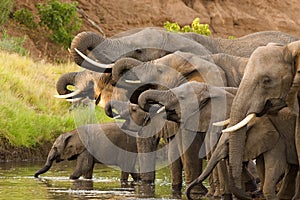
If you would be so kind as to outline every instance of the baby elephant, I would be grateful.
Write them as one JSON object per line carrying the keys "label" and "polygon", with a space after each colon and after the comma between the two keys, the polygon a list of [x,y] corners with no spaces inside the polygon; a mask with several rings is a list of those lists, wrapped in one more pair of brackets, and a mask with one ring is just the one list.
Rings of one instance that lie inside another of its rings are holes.
{"label": "baby elephant", "polygon": [[96,163],[101,163],[107,165],[114,165],[120,167],[122,171],[121,176],[121,183],[126,185],[130,173],[135,182],[139,180],[139,176],[136,172],[135,166],[137,155],[137,151],[136,138],[127,134],[120,129],[121,125],[120,123],[110,122],[112,123],[96,124],[90,124],[81,126],[74,130],[60,135],[54,143],[49,153],[44,167],[34,174],[36,178],[50,169],[54,160],[58,162],[65,160],[73,160],[77,159],[77,162],[75,170],[69,179],[77,179],[81,176],[87,179],[91,179],[95,162]]}

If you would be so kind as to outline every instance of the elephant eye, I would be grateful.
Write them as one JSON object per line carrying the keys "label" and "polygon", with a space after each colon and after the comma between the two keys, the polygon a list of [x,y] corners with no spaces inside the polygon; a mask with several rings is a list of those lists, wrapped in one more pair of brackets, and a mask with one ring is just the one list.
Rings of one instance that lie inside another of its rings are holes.
{"label": "elephant eye", "polygon": [[271,85],[272,83],[272,79],[268,76],[264,76],[262,79],[262,84],[265,86]]}
{"label": "elephant eye", "polygon": [[140,49],[136,49],[135,52],[139,54],[143,53],[142,52],[142,50]]}

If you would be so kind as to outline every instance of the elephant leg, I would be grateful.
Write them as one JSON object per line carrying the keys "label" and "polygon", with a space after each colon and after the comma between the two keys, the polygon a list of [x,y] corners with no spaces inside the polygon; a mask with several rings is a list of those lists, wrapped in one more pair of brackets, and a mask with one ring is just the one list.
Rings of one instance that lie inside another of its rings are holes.
{"label": "elephant leg", "polygon": [[259,187],[258,186],[258,191],[261,192],[263,191],[263,188],[262,188],[264,184],[265,178],[265,165],[263,156],[262,155],[256,158],[256,165],[258,176],[260,180]]}
{"label": "elephant leg", "polygon": [[275,189],[276,185],[279,180],[280,177],[284,172],[287,167],[285,152],[284,150],[285,146],[282,140],[281,139],[277,145],[276,143],[276,148],[273,149],[268,152],[264,153],[265,171],[265,181],[263,187],[263,192],[264,196],[267,200],[272,199],[278,199],[278,198],[275,193]]}
{"label": "elephant leg", "polygon": [[232,200],[232,195],[230,189],[229,181],[229,177],[228,173],[227,164],[225,159],[223,159],[219,161],[218,166],[219,177],[221,184],[221,185],[223,189],[222,195],[222,199],[227,200]]}
{"label": "elephant leg", "polygon": [[297,177],[298,169],[299,169],[298,165],[288,165],[288,167],[286,170],[285,176],[284,177],[282,181],[282,183],[279,191],[277,195],[279,198],[280,199],[285,200],[292,199],[295,193],[296,179],[295,177]]}
{"label": "elephant leg", "polygon": [[120,178],[121,185],[122,187],[127,185],[128,184],[128,180],[129,174],[128,172],[121,171],[121,180]]}
{"label": "elephant leg", "polygon": [[181,199],[182,197],[182,175],[183,167],[182,162],[180,157],[180,153],[178,147],[178,141],[177,141],[174,136],[168,143],[168,156],[170,172],[172,188],[172,197],[177,199]]}
{"label": "elephant leg", "polygon": [[79,177],[83,175],[85,179],[90,179],[92,178],[94,163],[94,159],[92,155],[86,150],[85,149],[77,158],[77,160],[75,169],[73,173],[70,177],[70,179],[78,179]]}
{"label": "elephant leg", "polygon": [[[199,176],[202,172],[202,159],[199,158],[199,154],[200,148],[204,140],[204,134],[198,133],[188,132],[182,131],[182,153],[183,151],[182,157],[182,161],[185,175],[185,179],[186,185],[188,185]],[[204,195],[208,192],[207,191],[206,187],[201,183],[192,189],[191,193],[200,194],[200,195]]]}

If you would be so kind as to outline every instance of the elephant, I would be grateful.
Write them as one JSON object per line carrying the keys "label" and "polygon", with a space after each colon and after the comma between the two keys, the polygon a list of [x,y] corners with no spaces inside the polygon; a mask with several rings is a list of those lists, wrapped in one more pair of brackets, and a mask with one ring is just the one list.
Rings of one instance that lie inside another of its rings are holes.
{"label": "elephant", "polygon": [[[77,104],[81,102],[84,103],[86,98],[91,100],[95,100],[95,104],[100,106],[100,107],[104,108],[106,103],[112,98],[114,99],[125,100],[126,91],[120,88],[114,88],[110,83],[110,74],[103,73],[99,73],[88,70],[84,70],[77,72],[69,72],[64,74],[60,76],[56,83],[56,89],[59,95],[54,96],[61,99],[66,99],[66,100]],[[75,87],[75,90],[73,91],[68,87],[71,86]]]}
{"label": "elephant", "polygon": [[198,34],[192,32],[182,34],[186,37],[198,42],[208,49],[212,54],[223,53],[240,57],[250,57],[252,53],[257,47],[266,45],[271,42],[276,43],[286,44],[300,39],[296,37],[283,32],[277,31],[260,31],[243,36],[239,38],[232,39],[216,38]]}
{"label": "elephant", "polygon": [[[292,174],[297,175],[298,163],[296,152],[295,141],[287,139],[285,135],[277,131],[270,119],[266,115],[261,117],[258,117],[252,120],[247,127],[247,136],[243,156],[243,163],[256,159],[256,164],[262,183],[264,198],[269,199],[277,199],[275,196],[275,190],[277,182],[281,179],[282,174],[284,174],[287,169],[293,170]],[[189,185],[186,190],[187,199],[192,199],[190,192],[192,188],[206,179],[218,162],[228,157],[229,151],[229,137],[226,133],[225,137],[221,136],[220,142],[217,146],[206,166],[202,174]],[[295,179],[294,181],[285,183],[285,179],[284,177],[282,185],[283,186],[279,194],[283,195],[283,193],[287,196],[281,196],[281,199],[291,199],[290,194],[294,194]],[[288,119],[281,119],[285,124]],[[293,148],[293,153],[289,150]],[[224,181],[229,183],[229,180]],[[279,112],[285,112],[284,110]]]}
{"label": "elephant", "polygon": [[[210,151],[218,140],[216,133],[220,131],[220,128],[212,126],[213,123],[228,118],[232,102],[237,91],[237,88],[232,88],[228,87],[222,88],[209,85],[204,83],[194,82],[189,82],[172,89],[164,91],[149,90],[142,93],[139,98],[139,104],[143,109],[148,102],[157,103],[164,106],[168,119],[181,123],[181,127],[189,131],[212,132],[206,136],[215,136],[213,137],[207,137],[205,141],[209,148],[206,148]],[[291,133],[278,132],[268,117],[265,117],[260,120],[258,119],[248,127],[247,134],[246,148],[243,161],[246,162],[257,158],[257,164],[259,161],[260,174],[266,174],[260,176],[262,182],[264,194],[266,198],[270,198],[269,196],[275,194],[274,188],[280,176],[284,171],[287,165],[297,165],[297,157],[293,137],[288,137]],[[207,177],[218,162],[228,156],[228,135],[222,135],[220,141],[208,162],[207,167],[203,172],[188,188],[188,196],[190,199],[189,191],[193,186],[201,182]],[[284,111],[280,111],[280,117],[276,120],[281,120],[282,124],[289,122],[290,118]],[[275,160],[279,162],[277,169],[269,166],[274,166]],[[276,157],[273,157],[275,152]]]}
{"label": "elephant", "polygon": [[[156,115],[156,107],[151,108],[152,111],[146,112],[143,110],[136,104],[120,101],[112,100],[105,106],[105,111],[108,116],[116,118],[118,115],[126,121],[122,124],[122,129],[137,132],[137,142],[140,164],[140,174],[142,182],[153,184],[155,179],[155,158],[156,160],[155,152],[168,148],[168,157],[171,177],[172,191],[173,198],[181,198],[182,182],[182,171],[184,168],[185,180],[186,184],[188,184],[194,180],[202,171],[202,159],[197,159],[197,155],[199,151],[200,145],[203,141],[204,138],[202,134],[198,134],[197,136],[193,137],[190,143],[190,148],[185,148],[181,141],[190,139],[190,138],[181,134],[178,130],[178,124],[174,122],[165,120],[162,115]],[[204,195],[203,194],[207,193],[207,189],[201,184],[192,192]],[[158,141],[160,138],[164,139],[167,144],[164,148],[157,149]],[[186,167],[191,165],[194,167]]]}
{"label": "elephant", "polygon": [[163,29],[146,27],[148,28],[139,29],[131,31],[127,34],[122,34],[118,37],[110,38],[105,38],[93,32],[81,32],[72,40],[70,52],[73,57],[76,64],[88,69],[100,72],[110,72],[110,69],[98,67],[91,65],[83,59],[79,52],[81,52],[85,55],[89,55],[92,59],[100,63],[107,64],[113,63],[120,58],[125,57],[129,57],[137,59],[141,61],[149,61],[163,56],[178,50],[186,52],[191,52],[200,55],[207,55],[211,53],[199,43],[186,37],[183,37],[179,34],[173,33]]}
{"label": "elephant", "polygon": [[135,182],[139,181],[139,175],[136,170],[135,166],[137,155],[137,146],[135,137],[128,135],[120,129],[121,123],[109,122],[110,123],[96,124],[89,124],[81,126],[71,131],[62,134],[58,136],[49,152],[46,162],[43,168],[37,171],[34,175],[37,179],[39,175],[45,173],[51,168],[53,161],[60,162],[64,160],[77,160],[76,166],[74,172],[70,175],[70,179],[77,179],[81,176],[87,179],[91,179],[92,177],[94,165],[96,163],[101,163],[105,165],[114,165],[120,167],[122,171],[121,174],[121,184],[123,185],[127,183],[129,175],[130,174]]}
{"label": "elephant", "polygon": [[[205,83],[195,81],[191,81],[174,88],[167,90],[148,90],[142,93],[139,97],[138,103],[142,109],[147,109],[149,103],[153,104],[155,103],[162,106],[166,110],[166,119],[176,122],[179,126],[183,135],[187,135],[200,134],[205,135],[205,142],[198,151],[200,158],[209,157],[219,137],[218,133],[222,129],[211,125],[214,122],[220,121],[229,117],[230,107],[237,89],[230,87],[218,87]],[[218,196],[225,192],[224,189],[223,180],[221,176],[221,169],[215,171],[212,177],[212,183],[210,183],[210,194],[214,196]]]}
{"label": "elephant", "polygon": [[[71,46],[71,53],[73,56],[76,63],[81,66],[88,69],[99,72],[111,72],[112,63],[121,58],[127,57],[136,59],[144,62],[157,59],[171,53],[178,51],[193,53],[197,55],[207,55],[221,53],[242,57],[249,57],[256,48],[260,46],[263,46],[271,42],[286,44],[298,40],[298,38],[279,31],[264,31],[250,34],[233,40],[229,39],[215,38],[193,33],[173,33],[157,28],[146,28],[135,31],[131,31],[123,36],[111,39],[105,39],[94,33],[88,32],[83,32],[77,35],[74,39]],[[87,58],[86,56],[90,50],[94,54]]]}
{"label": "elephant", "polygon": [[[273,43],[257,48],[250,57],[246,67],[244,75],[232,105],[230,115],[230,123],[228,129],[223,130],[223,134],[230,134],[229,139],[229,166],[230,178],[232,182],[231,188],[233,188],[234,194],[237,196],[243,193],[240,176],[241,172],[243,156],[246,138],[246,125],[254,116],[261,116],[267,112],[273,113],[275,117],[270,118],[276,128],[281,132],[286,133],[291,138],[295,137],[298,158],[300,154],[299,137],[298,129],[296,125],[299,121],[299,103],[298,99],[300,66],[299,63],[300,42],[296,41],[285,45]],[[286,106],[289,108],[290,121],[285,123],[276,122],[276,112]],[[296,193],[293,199],[299,199],[299,184],[297,184]],[[299,178],[296,180],[299,182]]]}

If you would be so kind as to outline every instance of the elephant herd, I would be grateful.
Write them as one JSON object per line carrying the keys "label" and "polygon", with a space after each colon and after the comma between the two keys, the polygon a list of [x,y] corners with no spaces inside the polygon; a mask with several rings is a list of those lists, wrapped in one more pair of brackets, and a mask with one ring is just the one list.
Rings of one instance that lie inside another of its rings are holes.
{"label": "elephant herd", "polygon": [[[94,164],[99,162],[109,165],[118,165],[122,171],[121,183],[126,183],[129,174],[139,183],[154,185],[157,153],[161,150],[160,139],[164,140],[170,171],[173,198],[181,198],[183,182],[187,185],[186,194],[188,199],[198,198],[207,195],[229,199],[250,199],[260,197],[267,199],[300,199],[300,176],[299,171],[300,150],[299,114],[300,60],[300,43],[299,38],[277,31],[258,32],[234,39],[215,38],[193,33],[173,33],[157,28],[143,28],[130,31],[111,38],[104,38],[93,32],[81,32],[73,40],[70,50],[76,64],[86,69],[79,72],[70,72],[62,75],[57,82],[56,88],[58,93],[55,97],[79,104],[88,98],[105,109],[106,115],[114,119],[121,118],[123,122],[113,122],[105,124],[87,124],[59,136],[50,151],[44,168],[35,173],[35,178],[49,170],[53,161],[60,161],[64,159],[77,159],[76,169],[70,178],[75,179],[80,177],[91,178]],[[209,189],[203,185],[203,181],[209,177]],[[73,85],[76,89],[72,92],[67,85]],[[207,166],[203,167],[203,160],[207,160]]]}

